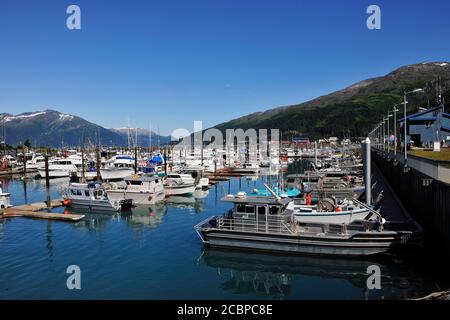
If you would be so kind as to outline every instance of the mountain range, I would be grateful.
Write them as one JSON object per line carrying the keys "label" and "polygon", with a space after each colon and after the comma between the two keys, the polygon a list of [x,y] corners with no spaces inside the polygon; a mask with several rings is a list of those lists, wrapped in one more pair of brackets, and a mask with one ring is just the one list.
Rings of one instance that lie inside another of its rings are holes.
{"label": "mountain range", "polygon": [[[88,121],[80,117],[74,115],[66,114],[53,110],[44,110],[36,112],[28,112],[16,115],[5,113],[0,113],[0,128],[3,127],[0,131],[0,135],[5,132],[5,139],[7,144],[12,145],[23,143],[27,140],[34,146],[67,147],[86,145],[96,146],[99,143],[104,146],[128,146],[128,131],[130,131],[133,138],[131,146],[134,142],[136,135],[136,129],[130,129],[126,128],[118,129],[108,129]],[[138,145],[143,146],[148,146],[149,142],[149,131],[144,129],[137,129],[137,135]],[[160,136],[159,140],[161,144],[170,141],[170,137]],[[158,136],[152,132],[152,144],[155,145],[158,141]]]}
{"label": "mountain range", "polygon": [[[363,136],[397,104],[403,100],[403,92],[419,87],[425,90],[423,94],[415,94],[408,96],[408,112],[413,112],[419,107],[433,107],[440,92],[444,101],[450,101],[450,62],[431,62],[404,66],[384,76],[364,80],[346,88],[303,103],[275,108],[251,114],[214,126],[221,130],[240,128],[245,129],[251,128],[280,129],[286,139],[286,134],[299,135],[306,135],[312,138],[332,136],[347,137]],[[132,129],[126,128],[108,129],[74,115],[66,114],[53,110],[36,111],[14,115],[7,113],[0,113],[0,136],[6,131],[6,142],[10,145],[16,145],[29,140],[33,146],[50,146],[54,147],[87,145],[124,146],[133,145],[137,135],[137,144],[141,146],[149,146],[149,131],[145,129]],[[156,145],[158,141],[162,144],[170,141],[170,137],[158,135],[152,132],[152,145]]]}
{"label": "mountain range", "polygon": [[306,135],[314,138],[332,136],[349,136],[354,137],[366,135],[374,126],[376,122],[380,121],[394,105],[403,101],[403,93],[414,88],[424,88],[425,92],[408,96],[408,112],[413,112],[419,107],[432,107],[436,102],[439,86],[442,90],[442,95],[445,101],[450,102],[450,62],[429,62],[404,66],[384,76],[368,79],[357,83],[346,88],[303,103],[275,108],[262,112],[257,112],[222,123],[214,127],[223,131],[229,128],[240,128],[244,129],[253,128],[277,128],[286,133],[291,132],[296,135]]}

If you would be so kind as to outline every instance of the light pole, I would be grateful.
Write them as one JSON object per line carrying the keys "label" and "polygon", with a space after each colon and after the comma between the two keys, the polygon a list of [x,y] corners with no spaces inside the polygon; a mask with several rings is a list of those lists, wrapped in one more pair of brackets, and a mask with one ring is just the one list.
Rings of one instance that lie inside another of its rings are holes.
{"label": "light pole", "polygon": [[378,125],[378,148],[381,152],[382,146],[382,125],[381,121]]}
{"label": "light pole", "polygon": [[397,106],[401,105],[403,103],[398,103],[400,104],[395,104],[394,107],[393,111],[394,117],[394,155],[396,160],[397,146],[397,130],[396,125],[397,123],[396,112],[398,112]]}
{"label": "light pole", "polygon": [[404,92],[404,98],[403,102],[404,108],[404,166],[407,167],[407,127],[406,129],[407,123],[407,119],[406,106],[408,102],[407,99],[407,95],[413,93],[423,92],[424,91],[422,88],[418,88],[408,92]]}
{"label": "light pole", "polygon": [[389,150],[390,152],[389,148],[390,132],[389,130],[390,130],[389,118],[393,116],[392,115],[390,111],[388,111],[387,118],[387,148],[388,158],[389,156]]}

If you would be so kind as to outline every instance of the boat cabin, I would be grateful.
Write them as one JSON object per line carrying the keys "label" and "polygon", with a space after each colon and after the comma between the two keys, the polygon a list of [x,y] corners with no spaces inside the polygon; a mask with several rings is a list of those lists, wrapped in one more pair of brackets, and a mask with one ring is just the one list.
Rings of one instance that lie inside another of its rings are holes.
{"label": "boat cabin", "polygon": [[234,224],[243,224],[247,227],[251,227],[267,231],[273,228],[279,227],[280,223],[288,221],[292,217],[293,211],[293,200],[280,198],[260,196],[248,196],[244,193],[238,193],[238,195],[229,195],[222,199],[222,201],[232,203],[234,208],[228,212],[225,219],[232,220]]}
{"label": "boat cabin", "polygon": [[93,183],[72,183],[69,187],[67,193],[68,197],[72,199],[82,199],[103,200],[109,200],[107,192],[99,184]]}

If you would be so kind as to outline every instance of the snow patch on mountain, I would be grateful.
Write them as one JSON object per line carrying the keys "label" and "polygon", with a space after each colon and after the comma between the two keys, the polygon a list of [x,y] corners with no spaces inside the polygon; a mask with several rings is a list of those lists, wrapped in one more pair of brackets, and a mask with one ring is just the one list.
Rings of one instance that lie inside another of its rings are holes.
{"label": "snow patch on mountain", "polygon": [[42,111],[42,112],[29,113],[25,113],[14,116],[12,115],[7,116],[3,118],[4,122],[9,122],[14,120],[32,118],[41,115],[46,114],[46,111]]}
{"label": "snow patch on mountain", "polygon": [[70,121],[74,119],[74,116],[66,114],[61,114],[63,113],[59,114],[59,120],[64,121]]}

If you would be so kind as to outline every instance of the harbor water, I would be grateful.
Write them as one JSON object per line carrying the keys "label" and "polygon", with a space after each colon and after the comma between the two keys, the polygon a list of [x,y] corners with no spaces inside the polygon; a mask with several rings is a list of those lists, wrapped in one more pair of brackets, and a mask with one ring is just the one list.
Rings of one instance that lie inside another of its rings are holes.
{"label": "harbor water", "polygon": [[[83,221],[72,223],[16,218],[0,219],[0,299],[402,299],[419,297],[440,289],[440,285],[432,271],[417,264],[418,255],[387,255],[371,258],[346,258],[278,255],[204,248],[194,229],[194,225],[210,216],[224,213],[231,205],[219,201],[223,196],[240,191],[250,192],[256,188],[261,188],[269,178],[264,176],[234,178],[217,184],[207,191],[196,192],[193,197],[177,197],[157,205],[135,207],[131,211],[114,214],[88,214]],[[3,189],[11,194],[11,202],[16,205],[40,201],[46,198],[45,180],[2,179]],[[69,276],[66,272],[69,265],[78,265],[81,271],[81,290],[68,290],[66,282]],[[367,289],[368,266],[379,265],[381,272],[381,289],[371,290]],[[68,183],[68,179],[52,180],[51,195],[53,199],[61,197],[58,191]],[[54,211],[62,212],[70,210],[61,208]]]}

